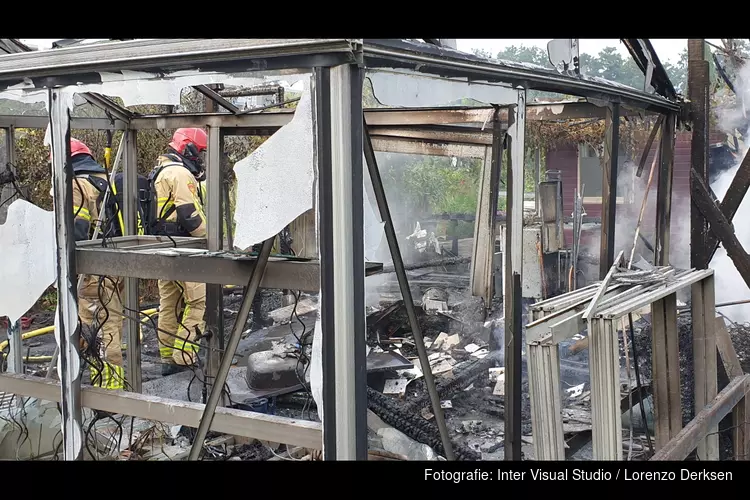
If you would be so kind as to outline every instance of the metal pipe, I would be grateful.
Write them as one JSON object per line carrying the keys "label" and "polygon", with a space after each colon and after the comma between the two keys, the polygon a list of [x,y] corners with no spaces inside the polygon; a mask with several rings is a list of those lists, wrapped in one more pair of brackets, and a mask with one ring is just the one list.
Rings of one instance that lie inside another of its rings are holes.
{"label": "metal pipe", "polygon": [[251,310],[253,301],[262,279],[273,245],[274,237],[263,242],[256,264],[245,291],[243,299],[238,312],[228,344],[220,363],[216,377],[211,387],[211,391],[192,445],[188,459],[192,461],[198,460],[205,439],[212,422],[218,404],[224,391],[224,387],[231,367],[233,358],[235,354]]}
{"label": "metal pipe", "polygon": [[74,176],[70,161],[70,131],[69,126],[70,112],[60,89],[49,89],[49,108],[52,148],[54,215],[56,228],[57,260],[57,284],[58,298],[57,317],[59,324],[55,335],[60,352],[59,369],[61,384],[61,406],[63,446],[65,460],[72,461],[82,459],[82,442],[81,371],[81,363],[79,351],[80,333],[78,323],[75,251],[73,228],[72,180]]}
{"label": "metal pipe", "polygon": [[451,461],[455,460],[451,442],[437,390],[424,343],[424,339],[419,325],[398,242],[373,148],[370,136],[365,122],[364,127],[364,153],[369,173],[381,218],[384,223],[384,228],[395,271],[411,328],[432,407],[432,411],[439,430],[446,458]]}

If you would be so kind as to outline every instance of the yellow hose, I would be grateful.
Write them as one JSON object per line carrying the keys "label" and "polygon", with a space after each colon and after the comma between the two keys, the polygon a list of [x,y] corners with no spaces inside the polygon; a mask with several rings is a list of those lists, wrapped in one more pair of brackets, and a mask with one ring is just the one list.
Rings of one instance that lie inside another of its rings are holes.
{"label": "yellow hose", "polygon": [[[30,339],[35,337],[53,332],[55,329],[54,325],[45,327],[35,330],[24,333],[21,336],[22,340]],[[150,316],[158,312],[158,308],[154,308],[141,311],[141,314],[147,317],[143,319],[141,321],[142,324],[149,320]],[[7,340],[0,343],[0,351],[3,351],[8,345],[10,341]],[[143,334],[141,330],[140,334],[141,342],[143,339]],[[123,345],[123,349],[127,346]]]}

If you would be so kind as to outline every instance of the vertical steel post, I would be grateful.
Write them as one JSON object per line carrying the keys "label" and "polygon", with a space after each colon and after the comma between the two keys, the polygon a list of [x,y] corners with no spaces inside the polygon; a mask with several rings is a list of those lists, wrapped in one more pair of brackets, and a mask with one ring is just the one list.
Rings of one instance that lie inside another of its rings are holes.
{"label": "vertical steel post", "polygon": [[331,161],[331,69],[323,67],[314,69],[313,78],[313,105],[315,132],[314,139],[314,160],[317,167],[318,197],[318,219],[320,275],[321,289],[319,306],[321,326],[322,359],[323,437],[323,452],[325,460],[332,461],[337,459],[336,434],[336,372],[335,361],[336,345],[334,308],[336,293],[334,281],[333,240],[333,195]]}
{"label": "vertical steel post", "polygon": [[[507,201],[504,297],[505,364],[506,374],[506,386],[513,384],[512,375],[516,370],[514,363],[520,356],[522,345],[514,340],[514,319],[516,303],[523,298],[520,294],[516,297],[513,282],[516,272],[521,283],[523,278],[522,270],[523,206],[524,184],[525,147],[526,90],[519,87],[517,104],[514,109],[509,110],[509,127],[508,134],[510,145],[509,164],[507,170]],[[505,413],[507,417],[505,421],[505,432],[506,440],[505,457],[510,459],[518,453],[513,447],[513,439],[521,433],[521,421],[513,419],[522,400],[513,399],[512,389],[506,393]]]}
{"label": "vertical steel post", "polygon": [[[21,319],[9,325],[7,336],[9,344],[8,367],[8,372],[22,374],[24,373]],[[10,168],[11,172],[15,175],[17,174],[15,163],[15,127],[12,125],[5,129],[6,135],[6,161]]]}
{"label": "vertical steel post", "polygon": [[620,103],[610,103],[606,110],[604,155],[602,183],[602,207],[600,253],[600,279],[604,279],[613,263],[615,255],[615,224],[616,210],[620,135],[619,131],[620,117]]}
{"label": "vertical steel post", "polygon": [[57,260],[58,322],[55,335],[59,350],[58,368],[61,384],[62,431],[64,458],[69,461],[82,460],[82,446],[81,361],[78,350],[80,342],[80,332],[78,321],[77,289],[75,251],[75,242],[73,233],[72,186],[73,171],[70,161],[70,114],[62,89],[50,89],[48,106],[50,119],[52,150],[54,213],[56,229]]}
{"label": "vertical steel post", "polygon": [[[223,134],[220,127],[208,127],[208,159],[206,168],[207,184],[206,216],[207,220],[207,245],[209,251],[218,251],[223,247],[222,234],[221,192],[222,181],[221,161],[223,150]],[[206,360],[207,368],[206,372],[207,392],[212,393],[214,380],[217,375],[224,346],[223,315],[223,293],[221,285],[213,284],[206,284],[206,302],[207,306],[206,315],[206,330],[210,332],[209,347]],[[222,405],[226,404],[226,397],[222,397]]]}
{"label": "vertical steel post", "polygon": [[[126,277],[124,283],[124,298],[123,305],[127,315],[125,322],[125,336],[127,340],[127,386],[129,390],[138,393],[142,392],[140,321],[139,315],[134,311],[139,311],[139,279]],[[126,235],[137,235],[137,210],[139,205],[137,147],[137,131],[130,129],[125,131],[125,160],[123,165],[124,179],[123,213]],[[115,161],[114,168],[118,167]]]}
{"label": "vertical steel post", "polygon": [[337,293],[334,305],[335,337],[336,401],[342,403],[336,405],[336,451],[338,460],[367,460],[367,446],[366,343],[365,339],[363,208],[362,131],[363,114],[362,107],[362,71],[357,65],[341,65],[331,69],[331,164],[333,255],[333,283]]}

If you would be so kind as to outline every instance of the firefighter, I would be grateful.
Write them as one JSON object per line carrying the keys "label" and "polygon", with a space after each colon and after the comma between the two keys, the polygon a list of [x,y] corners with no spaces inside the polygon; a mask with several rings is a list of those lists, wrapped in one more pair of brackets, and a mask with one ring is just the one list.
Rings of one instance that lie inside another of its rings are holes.
{"label": "firefighter", "polygon": [[[169,146],[169,152],[158,157],[156,166],[150,175],[152,194],[153,217],[151,223],[151,233],[157,235],[206,237],[206,222],[203,206],[203,195],[200,182],[205,179],[204,155],[207,148],[207,135],[202,128],[181,128],[175,132]],[[206,301],[206,284],[160,280],[158,284],[160,297],[160,311],[158,322],[162,375],[169,375],[183,370],[196,362],[198,350],[197,337],[205,328],[204,316]]]}
{"label": "firefighter", "polygon": [[[79,316],[83,325],[88,327],[90,333],[97,333],[100,342],[91,335],[87,339],[85,330],[81,344],[85,350],[98,349],[98,358],[91,361],[91,380],[93,386],[114,390],[124,389],[124,374],[121,341],[123,320],[120,294],[123,290],[123,280],[118,277],[87,276],[83,277],[83,282],[78,294],[79,302]],[[71,137],[70,144],[72,167],[74,174],[73,187],[74,236],[76,241],[89,240],[93,234],[100,210],[107,210],[101,205],[108,182],[106,170],[94,158],[90,149],[80,140]],[[107,220],[103,216],[101,232],[106,234],[108,225],[121,223],[117,220]]]}

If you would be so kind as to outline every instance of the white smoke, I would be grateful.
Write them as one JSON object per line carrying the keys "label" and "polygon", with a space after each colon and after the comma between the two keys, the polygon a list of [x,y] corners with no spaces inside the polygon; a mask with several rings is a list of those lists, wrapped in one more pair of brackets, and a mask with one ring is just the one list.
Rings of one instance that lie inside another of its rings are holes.
{"label": "white smoke", "polygon": [[[750,290],[723,247],[719,247],[716,252],[709,266],[715,270],[715,294],[717,303],[739,300],[750,298]],[[734,134],[736,129],[742,127],[748,121],[743,110],[742,101],[749,102],[747,98],[750,94],[750,65],[745,65],[739,73],[737,80],[734,84],[737,91],[737,106],[731,109],[721,111],[717,114],[720,128],[727,133]],[[745,249],[750,248],[750,227],[747,223],[750,218],[750,198],[746,195],[740,205],[733,219],[735,234],[742,245]],[[748,137],[744,137],[743,143],[735,166],[721,174],[711,183],[711,187],[718,198],[722,200],[728,189],[747,151]],[[750,322],[750,305],[741,305],[722,308],[722,313],[735,322]]]}

